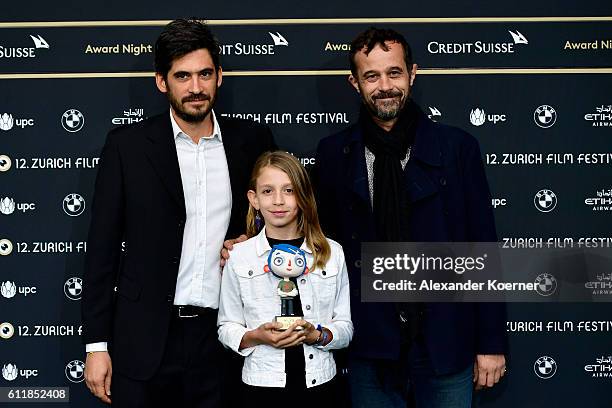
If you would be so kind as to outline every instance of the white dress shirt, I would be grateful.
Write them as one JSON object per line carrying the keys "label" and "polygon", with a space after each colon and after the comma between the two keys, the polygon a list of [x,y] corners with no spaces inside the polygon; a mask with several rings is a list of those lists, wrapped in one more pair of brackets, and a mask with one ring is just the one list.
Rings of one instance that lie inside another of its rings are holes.
{"label": "white dress shirt", "polygon": [[[180,129],[171,112],[170,117],[178,158],[186,208],[186,218],[181,255],[174,299],[174,305],[191,305],[218,309],[221,280],[220,253],[230,220],[232,199],[229,172],[219,124],[213,111],[213,132],[211,136],[200,137],[198,145]],[[86,344],[86,351],[107,351],[107,342]]]}
{"label": "white dress shirt", "polygon": [[[242,243],[235,244],[223,273],[218,320],[218,332],[221,343],[245,357],[242,372],[242,381],[249,385],[267,387],[284,387],[286,383],[285,362],[285,351],[265,344],[239,350],[240,344],[245,333],[273,320],[281,311],[281,301],[277,289],[280,278],[264,270],[270,248],[264,228],[258,235]],[[320,325],[329,329],[333,335],[333,340],[324,346],[303,345],[305,364],[305,383],[307,387],[317,386],[333,379],[336,373],[336,365],[331,350],[347,347],[353,335],[353,326],[351,321],[349,283],[344,255],[341,245],[328,239],[331,249],[331,256],[324,268],[311,270],[297,279],[304,319],[316,326]],[[307,266],[312,269],[313,257],[312,252],[304,242],[301,247],[306,253]]]}

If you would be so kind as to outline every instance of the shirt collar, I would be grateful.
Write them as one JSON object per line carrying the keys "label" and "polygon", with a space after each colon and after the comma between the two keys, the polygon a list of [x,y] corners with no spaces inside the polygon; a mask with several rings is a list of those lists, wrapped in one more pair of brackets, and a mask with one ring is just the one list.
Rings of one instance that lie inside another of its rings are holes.
{"label": "shirt collar", "polygon": [[[266,252],[271,250],[270,246],[265,233],[265,225],[260,232],[255,238],[255,247],[256,253],[258,257],[264,255]],[[307,253],[312,254],[312,251],[308,247],[305,239],[300,248]]]}
{"label": "shirt collar", "polygon": [[[205,139],[214,139],[216,136],[222,143],[222,136],[220,127],[215,114],[214,110],[211,110],[212,117],[213,123],[213,132],[211,136],[203,137]],[[169,113],[173,132],[173,135],[175,140],[182,134],[188,136],[185,132],[182,131],[172,114],[172,110],[171,109]]]}

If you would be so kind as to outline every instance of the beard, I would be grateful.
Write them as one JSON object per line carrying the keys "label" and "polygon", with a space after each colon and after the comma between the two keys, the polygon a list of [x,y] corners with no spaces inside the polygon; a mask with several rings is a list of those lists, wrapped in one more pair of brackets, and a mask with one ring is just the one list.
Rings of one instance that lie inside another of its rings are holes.
{"label": "beard", "polygon": [[[388,121],[398,117],[404,107],[407,97],[405,93],[399,90],[393,90],[386,92],[378,92],[370,98],[364,101],[371,114],[382,121]],[[377,103],[378,99],[395,98],[379,102]]]}
{"label": "beard", "polygon": [[[203,121],[211,111],[215,103],[217,87],[215,87],[210,95],[204,93],[196,94],[191,94],[188,96],[184,97],[180,100],[174,95],[170,89],[168,90],[167,95],[170,104],[177,116],[186,122],[191,123],[198,123]],[[186,105],[186,103],[196,101],[207,101],[209,102],[197,107],[190,107]]]}

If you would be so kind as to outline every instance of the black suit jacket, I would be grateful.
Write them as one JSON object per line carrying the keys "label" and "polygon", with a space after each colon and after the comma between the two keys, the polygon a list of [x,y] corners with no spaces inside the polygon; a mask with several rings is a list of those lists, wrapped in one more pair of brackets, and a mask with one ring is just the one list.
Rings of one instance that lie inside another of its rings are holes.
{"label": "black suit jacket", "polygon": [[[130,126],[118,128],[109,133],[101,155],[100,165],[96,182],[88,244],[82,301],[83,343],[107,341],[112,352],[113,369],[136,379],[149,379],[160,364],[168,332],[180,259],[186,214],[179,164],[168,111],[162,114]],[[245,220],[248,204],[246,197],[248,182],[254,163],[261,153],[275,148],[271,133],[267,127],[248,121],[218,118],[229,170],[232,194],[232,210],[228,231],[219,231],[227,237],[235,237],[245,232]],[[126,241],[126,250],[122,254],[121,241]]]}

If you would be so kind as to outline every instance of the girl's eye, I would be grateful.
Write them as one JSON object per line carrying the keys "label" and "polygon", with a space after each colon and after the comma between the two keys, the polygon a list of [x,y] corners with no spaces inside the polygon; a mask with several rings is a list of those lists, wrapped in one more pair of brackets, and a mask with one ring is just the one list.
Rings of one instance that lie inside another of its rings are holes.
{"label": "girl's eye", "polygon": [[297,267],[301,267],[304,266],[304,262],[303,258],[300,257],[295,259],[295,264]]}
{"label": "girl's eye", "polygon": [[263,192],[261,193],[265,194],[269,194],[271,191],[271,189],[265,189],[261,191]]}
{"label": "girl's eye", "polygon": [[288,193],[293,193],[293,189],[291,188],[287,188],[285,191]]}
{"label": "girl's eye", "polygon": [[273,264],[277,266],[281,266],[283,264],[284,260],[282,256],[276,256],[273,260]]}

